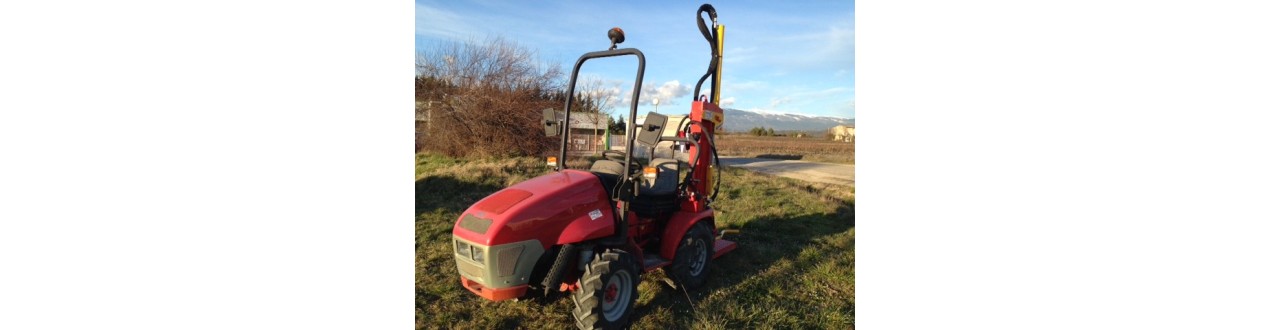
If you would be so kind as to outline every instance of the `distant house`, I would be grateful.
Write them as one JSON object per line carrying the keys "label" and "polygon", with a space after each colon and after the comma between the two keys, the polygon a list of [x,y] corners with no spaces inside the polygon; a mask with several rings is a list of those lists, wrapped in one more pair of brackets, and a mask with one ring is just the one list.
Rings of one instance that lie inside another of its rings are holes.
{"label": "distant house", "polygon": [[[662,132],[662,137],[675,137],[683,122],[689,120],[687,115],[667,115],[667,127]],[[642,126],[646,116],[638,116],[634,122],[634,126]]]}
{"label": "distant house", "polygon": [[[569,138],[569,150],[573,152],[577,152],[594,154],[604,150],[604,138],[608,128],[607,124],[608,116],[604,115],[598,116],[588,113],[575,112],[570,115],[569,122],[570,131]],[[563,118],[564,114],[563,111],[556,111],[558,118]]]}
{"label": "distant house", "polygon": [[[680,128],[684,127],[685,123],[690,120],[687,115],[667,115],[667,121],[666,126],[662,131],[662,137],[676,137]],[[668,158],[673,157],[670,148],[673,146],[668,142],[663,141],[658,147],[655,152],[655,157],[662,158]],[[636,145],[632,154],[636,157],[647,157],[647,151],[644,146]],[[635,121],[633,121],[628,129],[637,129],[642,126],[645,120],[646,116],[637,116]]]}
{"label": "distant house", "polygon": [[854,126],[850,127],[845,125],[839,125],[829,129],[829,135],[833,137],[833,141],[854,142]]}

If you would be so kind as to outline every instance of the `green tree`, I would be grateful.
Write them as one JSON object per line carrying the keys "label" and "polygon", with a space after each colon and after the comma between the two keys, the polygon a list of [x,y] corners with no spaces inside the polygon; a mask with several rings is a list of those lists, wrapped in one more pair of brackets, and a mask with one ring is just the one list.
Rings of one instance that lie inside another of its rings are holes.
{"label": "green tree", "polygon": [[610,130],[613,134],[618,135],[625,134],[626,125],[627,125],[625,121],[623,116],[619,114],[618,120],[615,123],[610,116],[609,123]]}

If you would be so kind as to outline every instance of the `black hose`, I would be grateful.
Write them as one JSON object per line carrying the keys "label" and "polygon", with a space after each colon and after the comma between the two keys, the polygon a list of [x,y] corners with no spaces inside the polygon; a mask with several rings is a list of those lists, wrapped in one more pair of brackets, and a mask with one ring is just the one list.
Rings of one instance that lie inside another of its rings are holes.
{"label": "black hose", "polygon": [[[703,127],[703,133],[709,142],[711,147],[711,151],[714,162],[716,178],[714,179],[713,191],[710,196],[709,200],[712,201],[716,198],[721,186],[722,169],[718,155],[717,148],[713,139],[713,134],[706,132]],[[686,190],[689,185],[689,180],[695,171],[697,159],[693,159],[688,168],[684,181],[680,182],[677,190],[682,191]],[[686,120],[681,122],[678,129],[685,132],[685,137],[688,137],[687,129],[689,124],[701,127],[701,123],[693,120]]]}
{"label": "black hose", "polygon": [[713,44],[715,39],[712,36],[709,29],[708,30],[703,20],[701,19],[701,15],[703,12],[707,13],[710,17],[712,22],[717,19],[717,13],[713,6],[709,4],[704,4],[700,6],[696,14],[699,29],[707,40]]}
{"label": "black hose", "polygon": [[[707,72],[701,78],[695,86],[693,96],[695,100],[700,94],[700,90],[706,79],[712,76],[717,69],[718,61],[719,57],[717,45],[718,36],[714,33],[713,29],[707,27],[701,15],[704,12],[710,16],[712,23],[717,19],[717,13],[713,7],[709,4],[703,4],[698,10],[696,14],[697,24],[701,33],[709,43],[711,51],[711,60]],[[712,94],[718,93],[712,80]]]}
{"label": "black hose", "polygon": [[[699,161],[694,158],[690,163],[683,180],[678,184],[677,190],[682,194],[690,186],[689,184],[695,171],[695,167]],[[688,126],[689,124],[701,126],[698,122],[688,119],[681,122],[678,129],[683,132],[686,139],[690,139],[690,133],[688,131]]]}
{"label": "black hose", "polygon": [[723,169],[720,163],[718,155],[717,148],[713,139],[713,133],[709,134],[706,134],[708,139],[710,143],[711,149],[715,164],[716,170],[715,169],[716,178],[713,185],[713,191],[708,201],[713,201],[717,197],[721,184],[721,173]]}

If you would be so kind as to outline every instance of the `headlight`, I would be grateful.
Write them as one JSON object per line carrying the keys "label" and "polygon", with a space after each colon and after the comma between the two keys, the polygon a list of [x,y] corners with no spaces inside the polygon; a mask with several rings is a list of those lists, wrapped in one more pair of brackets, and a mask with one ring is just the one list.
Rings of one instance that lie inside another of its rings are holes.
{"label": "headlight", "polygon": [[471,256],[473,260],[479,263],[483,263],[484,261],[483,259],[484,251],[482,248],[478,247],[473,247],[472,256]]}
{"label": "headlight", "polygon": [[456,251],[459,255],[471,258],[471,249],[469,245],[461,241],[456,241]]}

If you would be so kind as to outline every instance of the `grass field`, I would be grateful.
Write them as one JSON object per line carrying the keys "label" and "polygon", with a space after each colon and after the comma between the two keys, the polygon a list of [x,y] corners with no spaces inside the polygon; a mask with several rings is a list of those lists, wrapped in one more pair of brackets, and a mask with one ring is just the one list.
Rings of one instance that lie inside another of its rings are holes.
{"label": "grass field", "polygon": [[[739,229],[741,233],[727,237],[741,244],[737,250],[714,261],[706,285],[693,292],[676,291],[661,282],[665,275],[658,270],[642,276],[632,329],[668,329],[801,328],[854,329],[854,196],[851,188],[812,184],[735,169],[723,170],[723,187],[715,204],[719,229]],[[451,251],[451,230],[458,215],[474,202],[506,186],[549,171],[540,159],[530,158],[464,160],[430,155],[418,155],[416,170],[416,328],[488,329],[493,328],[564,329],[575,327],[570,312],[573,303],[567,298],[548,301],[489,302],[462,288]]]}
{"label": "grass field", "polygon": [[854,143],[836,142],[814,137],[799,138],[783,136],[756,136],[736,134],[716,136],[718,152],[722,156],[763,157],[789,159],[848,164],[854,164]]}

